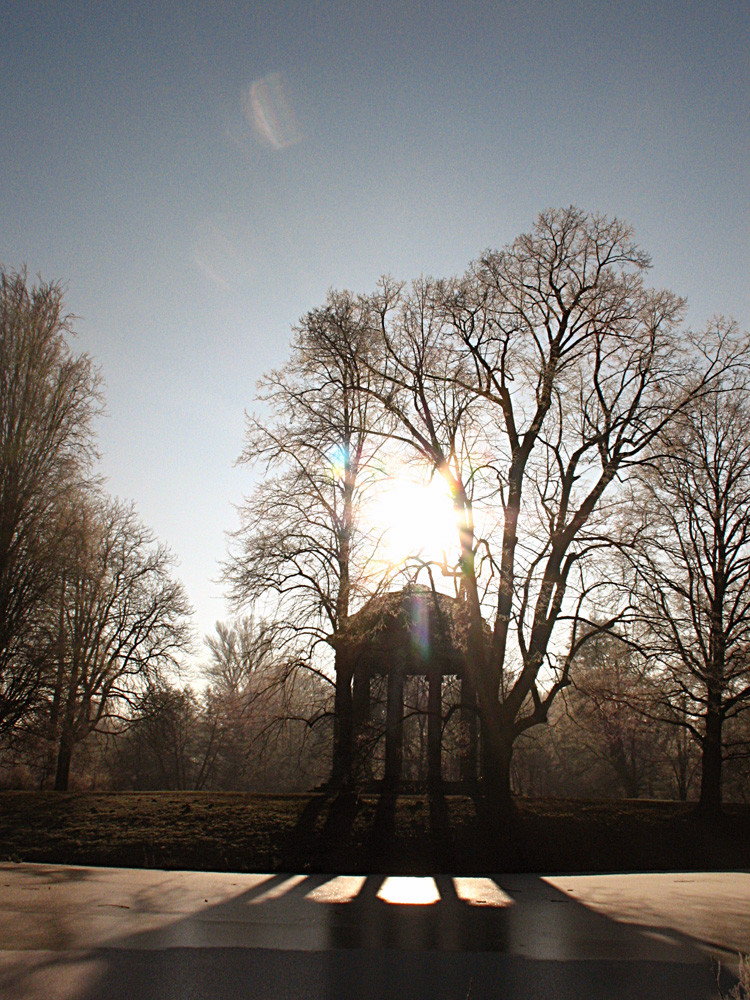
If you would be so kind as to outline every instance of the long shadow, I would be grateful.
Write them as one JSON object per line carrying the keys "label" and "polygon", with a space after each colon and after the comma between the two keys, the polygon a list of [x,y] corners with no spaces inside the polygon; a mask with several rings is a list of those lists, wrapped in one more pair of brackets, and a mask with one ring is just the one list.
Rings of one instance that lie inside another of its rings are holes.
{"label": "long shadow", "polygon": [[371,831],[369,838],[369,853],[375,870],[380,871],[392,855],[392,850],[395,833],[395,816],[398,797],[398,787],[381,787],[377,803]]}
{"label": "long shadow", "polygon": [[347,789],[342,789],[332,801],[324,823],[321,838],[322,843],[327,847],[346,847],[351,841],[352,830],[360,805],[359,796],[355,790]]}
{"label": "long shadow", "polygon": [[302,859],[314,857],[314,846],[318,839],[317,828],[319,818],[333,797],[331,792],[322,792],[311,796],[294,827],[287,837],[282,853],[280,868],[288,870],[302,869]]}
{"label": "long shadow", "polygon": [[309,871],[319,870],[328,864],[337,867],[341,858],[346,858],[351,843],[353,826],[360,804],[356,791],[341,788],[335,795],[332,791],[317,795],[308,802],[286,842],[280,866],[283,870]]}
{"label": "long shadow", "polygon": [[429,810],[430,845],[434,870],[444,867],[451,871],[456,871],[456,853],[453,832],[451,826],[447,804],[442,783],[436,783],[430,786],[428,794]]}
{"label": "long shadow", "polygon": [[[432,885],[437,889],[433,903],[397,903],[399,881],[382,875],[342,878],[277,874],[216,904],[197,907],[187,915],[165,920],[156,881],[150,898],[140,900],[140,913],[162,914],[159,928],[123,935],[85,953],[42,960],[44,976],[28,979],[23,973],[0,980],[0,994],[9,1000],[56,999],[54,973],[84,962],[88,983],[74,994],[82,1000],[276,1000],[280,998],[394,1000],[522,1000],[541,997],[557,1000],[604,1000],[610,998],[677,1000],[705,1000],[718,994],[707,956],[709,938],[686,935],[668,925],[626,924],[598,912],[538,875],[456,878],[415,879],[417,890]],[[45,982],[45,992],[33,993],[33,982]]]}

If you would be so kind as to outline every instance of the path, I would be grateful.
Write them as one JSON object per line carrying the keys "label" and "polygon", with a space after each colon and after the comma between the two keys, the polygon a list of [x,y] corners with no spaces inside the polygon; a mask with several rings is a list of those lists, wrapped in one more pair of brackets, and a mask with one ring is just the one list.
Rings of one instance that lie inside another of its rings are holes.
{"label": "path", "polygon": [[549,877],[513,875],[484,878],[387,878],[383,876],[251,875],[4,864],[0,866],[0,996],[5,1000],[274,1000],[371,1000],[525,1000],[595,1000],[612,997],[688,1000],[717,996],[711,958],[733,966],[738,953],[750,953],[750,873],[635,874]]}

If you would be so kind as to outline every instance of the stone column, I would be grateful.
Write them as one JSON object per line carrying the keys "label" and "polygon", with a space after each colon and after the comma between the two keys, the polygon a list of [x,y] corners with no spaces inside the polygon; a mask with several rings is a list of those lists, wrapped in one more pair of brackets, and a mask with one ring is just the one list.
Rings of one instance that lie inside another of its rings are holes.
{"label": "stone column", "polygon": [[370,720],[371,710],[371,678],[369,670],[365,668],[358,668],[354,673],[353,696],[354,729],[355,739],[361,727]]}
{"label": "stone column", "polygon": [[439,784],[442,776],[441,763],[442,697],[442,675],[438,672],[431,672],[428,677],[429,688],[428,701],[428,783],[433,784]]}
{"label": "stone column", "polygon": [[462,782],[472,783],[478,780],[478,724],[477,699],[473,684],[465,675],[461,680],[460,711],[462,738],[466,741],[461,749],[460,768],[460,777]]}
{"label": "stone column", "polygon": [[386,785],[393,787],[397,786],[401,776],[403,740],[403,696],[404,678],[402,665],[398,660],[392,664],[388,677],[386,740],[385,771],[384,777]]}
{"label": "stone column", "polygon": [[352,757],[354,770],[356,774],[361,774],[362,753],[368,751],[362,740],[363,732],[370,718],[371,706],[370,702],[371,692],[370,682],[371,680],[369,668],[358,665],[354,672],[353,687],[353,729],[352,742],[353,746]]}

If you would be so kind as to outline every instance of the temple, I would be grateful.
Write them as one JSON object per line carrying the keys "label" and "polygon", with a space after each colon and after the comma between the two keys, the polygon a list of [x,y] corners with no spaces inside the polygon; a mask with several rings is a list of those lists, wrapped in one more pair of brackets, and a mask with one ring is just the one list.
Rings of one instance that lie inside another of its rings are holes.
{"label": "temple", "polygon": [[442,701],[443,681],[446,677],[456,678],[459,686],[458,706],[461,720],[460,781],[467,783],[477,781],[478,729],[476,695],[466,670],[469,617],[466,602],[413,583],[400,591],[383,594],[372,599],[358,612],[347,619],[340,631],[326,640],[335,649],[336,689],[332,784],[352,782],[363,741],[361,737],[371,720],[373,680],[383,678],[386,683],[384,784],[396,787],[402,778],[404,718],[404,685],[407,678],[416,676],[427,679],[427,779],[432,784],[442,781],[442,735],[445,721]]}

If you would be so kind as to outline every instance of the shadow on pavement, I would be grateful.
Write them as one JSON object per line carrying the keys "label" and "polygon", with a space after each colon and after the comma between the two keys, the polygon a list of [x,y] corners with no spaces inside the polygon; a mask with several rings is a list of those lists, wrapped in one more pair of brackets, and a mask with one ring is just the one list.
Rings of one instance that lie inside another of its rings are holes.
{"label": "shadow on pavement", "polygon": [[[591,909],[539,876],[399,879],[386,876],[274,875],[215,904],[198,907],[152,929],[121,936],[91,950],[52,954],[32,968],[0,979],[0,995],[9,1000],[76,998],[80,1000],[300,1000],[527,1000],[602,1000],[606,998],[700,1000],[719,996],[707,953],[710,942],[681,934],[672,928],[621,923]],[[156,885],[133,898],[139,914],[164,913]],[[422,903],[392,901],[425,893]]]}

